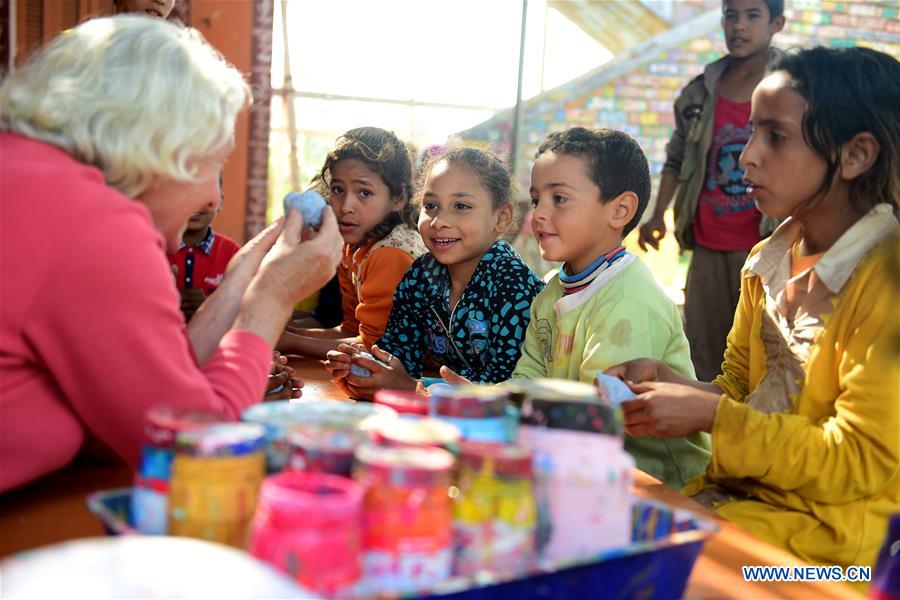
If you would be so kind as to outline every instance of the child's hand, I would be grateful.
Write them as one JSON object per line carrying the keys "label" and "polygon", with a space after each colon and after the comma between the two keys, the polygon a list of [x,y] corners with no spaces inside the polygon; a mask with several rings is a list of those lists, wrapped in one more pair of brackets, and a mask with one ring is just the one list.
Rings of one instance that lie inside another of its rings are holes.
{"label": "child's hand", "polygon": [[330,351],[326,354],[327,359],[324,364],[330,375],[334,384],[346,395],[351,398],[366,398],[365,393],[348,383],[347,378],[350,373],[351,357],[355,354],[366,350],[364,345],[353,343],[348,344],[340,343],[336,351]]}
{"label": "child's hand", "polygon": [[667,365],[658,360],[646,358],[640,358],[621,363],[605,370],[604,373],[617,378],[627,383],[640,383],[650,381],[665,381],[665,369],[668,369]]}
{"label": "child's hand", "polygon": [[[355,397],[370,398],[378,391],[382,389],[393,389],[415,391],[417,381],[409,376],[401,361],[389,353],[380,349],[376,344],[371,347],[371,354],[378,360],[371,360],[356,353],[351,357],[351,362],[370,371],[371,375],[367,377],[361,377],[350,373],[346,378],[347,384],[359,395]],[[355,345],[357,349],[364,349],[362,345]]]}
{"label": "child's hand", "polygon": [[630,386],[637,396],[621,404],[627,433],[634,436],[648,435],[667,438],[684,436],[700,431],[710,432],[718,405],[720,396],[715,393],[702,391],[690,386],[663,382],[646,382]]}
{"label": "child's hand", "polygon": [[456,373],[448,367],[444,366],[440,366],[440,375],[449,385],[458,385],[471,384],[472,382],[466,378]]}
{"label": "child's hand", "polygon": [[666,229],[664,221],[662,216],[654,216],[644,223],[639,229],[639,236],[638,243],[642,251],[648,251],[651,246],[654,249],[658,250],[660,241],[666,236]]}
{"label": "child's hand", "polygon": [[[270,367],[270,374],[267,382],[266,395],[266,399],[270,400],[277,399],[288,399],[301,397],[302,393],[301,389],[305,383],[299,378],[294,377],[295,370],[287,365],[288,358],[284,356],[275,350]],[[279,387],[283,388],[277,392],[272,392]]]}
{"label": "child's hand", "polygon": [[180,291],[181,301],[180,309],[185,316],[185,320],[189,320],[205,300],[206,296],[201,288],[186,288]]}
{"label": "child's hand", "polygon": [[351,356],[358,351],[350,345],[341,343],[336,351],[331,351],[327,352],[324,366],[331,376],[333,380],[342,379],[348,376],[351,362]]}

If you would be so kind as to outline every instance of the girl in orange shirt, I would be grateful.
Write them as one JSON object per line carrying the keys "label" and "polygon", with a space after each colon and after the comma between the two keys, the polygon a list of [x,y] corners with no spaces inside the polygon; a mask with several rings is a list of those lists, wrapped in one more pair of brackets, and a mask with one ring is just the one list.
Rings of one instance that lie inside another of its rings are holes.
{"label": "girl in orange shirt", "polygon": [[364,127],[351,130],[339,137],[335,147],[328,155],[317,180],[329,189],[329,204],[336,216],[344,242],[343,257],[338,270],[344,319],[340,327],[333,329],[303,329],[284,332],[278,346],[278,351],[324,358],[328,350],[336,350],[339,343],[355,342],[371,346],[384,332],[391,309],[394,291],[413,260],[426,251],[416,225],[416,212],[412,204],[412,163],[405,144],[392,133],[376,127]]}

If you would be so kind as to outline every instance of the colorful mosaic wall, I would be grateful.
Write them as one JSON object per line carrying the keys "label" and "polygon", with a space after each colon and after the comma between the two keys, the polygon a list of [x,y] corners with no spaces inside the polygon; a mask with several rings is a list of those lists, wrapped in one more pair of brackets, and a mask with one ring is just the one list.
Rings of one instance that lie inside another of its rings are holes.
{"label": "colorful mosaic wall", "polygon": [[[654,178],[658,176],[665,159],[665,147],[674,124],[672,105],[678,93],[689,80],[701,72],[704,65],[720,57],[725,51],[717,13],[699,17],[689,24],[688,37],[674,30],[661,36],[658,44],[649,44],[650,56],[630,54],[587,76],[545,93],[525,104],[522,143],[518,163],[522,184],[527,183],[527,173],[538,144],[548,133],[577,125],[591,127],[604,126],[624,130],[636,138],[648,154]],[[839,46],[868,46],[900,58],[900,21],[897,2],[843,2],[823,0],[787,0],[787,27],[775,39],[778,47]],[[465,139],[485,141],[499,147],[508,147],[510,138],[510,112],[505,112],[461,134]],[[672,44],[666,48],[666,37]]]}

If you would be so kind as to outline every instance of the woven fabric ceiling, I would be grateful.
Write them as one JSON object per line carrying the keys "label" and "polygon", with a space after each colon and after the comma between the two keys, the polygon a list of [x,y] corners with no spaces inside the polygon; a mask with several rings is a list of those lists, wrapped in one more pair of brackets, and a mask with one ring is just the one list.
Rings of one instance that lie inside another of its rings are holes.
{"label": "woven fabric ceiling", "polygon": [[640,43],[671,28],[670,24],[638,0],[549,0],[548,5],[561,13],[614,54]]}

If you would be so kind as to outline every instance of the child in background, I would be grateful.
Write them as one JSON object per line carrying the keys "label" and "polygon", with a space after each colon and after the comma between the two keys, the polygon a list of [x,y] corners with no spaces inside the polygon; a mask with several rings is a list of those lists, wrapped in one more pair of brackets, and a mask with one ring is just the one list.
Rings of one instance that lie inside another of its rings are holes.
{"label": "child in background", "polygon": [[[310,310],[304,305],[308,304],[308,299],[303,301],[296,306],[291,319],[284,329],[291,333],[303,334],[303,329],[332,329],[339,326],[343,321],[343,316],[341,304],[341,295],[339,278],[336,274],[317,294],[315,298],[315,306]],[[302,304],[305,308],[300,308]]]}
{"label": "child in background", "polygon": [[219,179],[219,203],[214,207],[205,207],[191,216],[184,232],[181,245],[175,254],[168,254],[168,258],[175,274],[177,286],[181,295],[181,309],[187,322],[193,315],[206,298],[221,284],[229,262],[240,248],[236,242],[223,234],[214,232],[210,224],[221,210],[222,202],[222,178],[220,174]]}
{"label": "child in background", "polygon": [[375,127],[364,127],[348,131],[338,139],[335,147],[328,155],[319,177],[328,188],[330,205],[338,220],[340,230],[345,243],[342,262],[338,269],[344,319],[339,329],[308,329],[284,333],[278,345],[278,351],[323,358],[329,350],[336,350],[341,343],[361,343],[369,347],[383,335],[391,309],[394,291],[413,260],[426,251],[415,225],[415,210],[412,204],[411,160],[404,143],[392,133]]}
{"label": "child in background", "polygon": [[[496,383],[508,378],[518,360],[529,319],[529,306],[544,285],[509,244],[499,239],[513,225],[512,184],[508,169],[490,152],[454,144],[442,153],[430,156],[421,171],[419,231],[429,252],[418,258],[407,271],[394,296],[394,303],[385,333],[371,351],[384,365],[358,355],[357,348],[342,345],[338,351],[329,352],[326,366],[337,384],[355,398],[369,398],[381,388],[417,390],[427,356],[477,382]],[[351,361],[373,372],[365,378],[348,373]]]}
{"label": "child in background", "polygon": [[174,8],[175,0],[114,0],[115,14],[130,13],[139,13],[163,19],[167,18]]}
{"label": "child in background", "polygon": [[777,220],[760,214],[741,179],[743,174],[737,159],[751,133],[748,126],[751,93],[764,75],[767,62],[779,55],[780,51],[770,47],[772,37],[784,27],[784,0],[724,0],[722,4],[722,24],[728,55],[706,66],[704,72],[688,84],[675,102],[675,129],[666,150],[667,157],[662,173],[653,215],[640,229],[639,246],[659,249],[659,242],[666,234],[663,216],[677,188],[674,208],[676,237],[682,249],[693,250],[685,291],[685,326],[695,370],[701,379],[712,379],[718,372],[740,291],[740,269],[752,247],[776,228]]}
{"label": "child in background", "polygon": [[707,473],[689,483],[683,491],[763,539],[784,548],[811,563],[834,565],[872,565],[887,530],[888,516],[900,510],[900,316],[897,306],[900,251],[900,226],[896,220],[900,195],[900,63],[891,56],[865,48],[837,49],[814,48],[783,57],[753,93],[751,120],[753,132],[741,157],[754,200],[764,214],[787,219],[768,240],[754,248],[743,270],[741,296],[720,374],[713,383],[692,382],[653,360],[632,361],[608,371],[632,382],[639,396],[624,404],[627,427],[635,434],[665,436],[710,431],[714,449]]}
{"label": "child in background", "polygon": [[[639,357],[649,353],[686,377],[694,376],[687,342],[677,309],[654,280],[649,270],[622,246],[622,240],[639,222],[650,196],[650,180],[648,162],[639,145],[624,132],[575,128],[551,135],[539,146],[532,172],[531,191],[533,209],[532,228],[545,260],[565,263],[533,302],[522,354],[511,377],[529,379],[547,377],[592,383],[597,374],[622,361],[624,356]],[[651,437],[626,437],[625,447],[641,470],[678,489],[705,469],[710,456],[707,434],[695,433],[689,436],[663,440]],[[442,368],[443,376],[452,383],[458,382],[456,375]]]}

